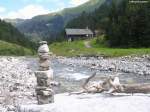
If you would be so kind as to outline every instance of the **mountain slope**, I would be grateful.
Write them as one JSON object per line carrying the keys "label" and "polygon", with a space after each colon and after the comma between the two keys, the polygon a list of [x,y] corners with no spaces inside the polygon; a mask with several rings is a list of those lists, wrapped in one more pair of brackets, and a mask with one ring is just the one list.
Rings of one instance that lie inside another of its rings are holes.
{"label": "mountain slope", "polygon": [[101,32],[102,30],[102,33],[104,29],[105,29],[108,22],[110,11],[112,10],[111,8],[112,4],[116,4],[117,7],[119,7],[119,4],[124,0],[105,0],[105,2],[98,8],[92,12],[90,13],[85,13],[85,12],[80,15],[77,17],[71,20],[67,23],[65,27],[70,28],[86,28],[87,26],[94,31],[95,30]]}
{"label": "mountain slope", "polygon": [[15,55],[19,56],[28,55],[33,55],[33,54],[32,50],[26,48],[19,45],[10,43],[3,41],[0,40],[0,55],[4,55],[2,56],[7,55]]}
{"label": "mountain slope", "polygon": [[10,23],[15,26],[17,24],[19,24],[25,21],[24,19],[4,19],[4,21]]}
{"label": "mountain slope", "polygon": [[0,20],[0,40],[2,40],[8,42],[17,44],[28,48],[32,48],[35,47],[35,44],[32,42],[21,33],[17,30],[19,29],[17,29],[10,24],[11,23],[7,23],[4,21]]}
{"label": "mountain slope", "polygon": [[88,12],[94,11],[97,8],[105,2],[105,0],[90,0],[90,1],[84,4],[77,7],[69,8],[67,8],[59,12],[53,13],[50,14],[37,16],[32,18],[33,19],[26,20],[23,22],[16,24],[16,27],[22,32],[28,35],[31,35],[35,37],[44,38],[56,38],[58,34],[62,31],[66,23],[70,20],[76,17],[82,13],[83,11]]}

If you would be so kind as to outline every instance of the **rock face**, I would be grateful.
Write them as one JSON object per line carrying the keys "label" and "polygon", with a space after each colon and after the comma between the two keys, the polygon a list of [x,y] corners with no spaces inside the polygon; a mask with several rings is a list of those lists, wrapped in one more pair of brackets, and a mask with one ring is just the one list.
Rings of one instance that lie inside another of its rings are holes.
{"label": "rock face", "polygon": [[48,46],[46,41],[42,41],[41,43],[40,41],[40,46],[38,50],[38,54],[40,59],[39,62],[39,71],[37,71],[36,70],[35,75],[37,79],[37,85],[36,89],[38,104],[46,104],[53,103],[54,101],[54,93],[53,89],[51,85],[52,79],[53,81],[53,71],[50,67],[50,55]]}

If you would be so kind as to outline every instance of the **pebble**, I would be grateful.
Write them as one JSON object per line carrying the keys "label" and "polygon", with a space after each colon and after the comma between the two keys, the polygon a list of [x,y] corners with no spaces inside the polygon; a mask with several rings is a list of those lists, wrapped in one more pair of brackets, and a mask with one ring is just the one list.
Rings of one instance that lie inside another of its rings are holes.
{"label": "pebble", "polygon": [[[36,62],[38,62],[37,59],[33,58],[19,57],[0,57],[0,112],[7,112],[6,108],[4,108],[8,105],[9,106],[9,110],[13,112],[13,105],[10,105],[11,104],[17,105],[18,104],[33,104],[37,103],[34,90],[35,92],[36,79],[34,73],[33,75],[33,71],[37,70],[38,67]],[[62,63],[73,66],[73,67],[80,66],[87,66],[90,68],[106,71],[114,71],[116,67],[116,71],[121,71],[127,73],[133,73],[137,75],[145,76],[150,75],[150,65],[149,61],[150,57],[148,56],[139,57],[125,56],[127,57],[113,58],[109,59],[109,58],[106,59],[102,57],[75,57],[71,58],[61,57],[56,57],[57,60]],[[8,96],[12,99],[8,101],[14,101],[12,102],[5,102]],[[11,89],[10,90],[10,91],[7,90]]]}
{"label": "pebble", "polygon": [[[33,69],[34,67],[34,63],[38,60],[30,58],[27,61],[26,59],[28,58],[24,57],[0,57],[0,112],[14,111],[14,106],[12,105],[23,104],[29,104],[36,101],[36,97],[33,97],[33,92],[35,91],[36,79],[33,73],[32,67]],[[33,98],[32,100],[28,97],[30,96]],[[8,107],[8,110],[6,110],[6,107]],[[27,69],[28,68],[30,69]]]}
{"label": "pebble", "polygon": [[89,58],[85,57],[79,57],[67,58],[63,57],[57,58],[59,61],[59,62],[70,65],[79,65],[91,67],[93,69],[97,69],[103,71],[112,71],[116,69],[118,71],[124,72],[127,73],[132,73],[140,75],[150,75],[150,64],[148,60],[146,59],[150,58],[150,56],[148,55],[144,55],[140,57],[127,56],[118,58],[105,59],[101,57],[87,57]]}

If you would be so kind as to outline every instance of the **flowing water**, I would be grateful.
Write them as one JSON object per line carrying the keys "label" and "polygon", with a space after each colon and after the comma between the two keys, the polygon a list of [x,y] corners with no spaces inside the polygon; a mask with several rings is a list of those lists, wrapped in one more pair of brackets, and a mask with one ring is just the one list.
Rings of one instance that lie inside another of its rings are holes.
{"label": "flowing water", "polygon": [[116,72],[115,73],[112,71],[104,71],[93,69],[90,68],[85,66],[75,65],[69,64],[71,65],[65,64],[61,64],[63,63],[58,62],[58,60],[54,60],[52,66],[52,67],[54,71],[55,80],[61,83],[61,87],[59,88],[57,92],[59,93],[66,92],[74,91],[78,91],[80,90],[83,83],[84,83],[85,79],[92,75],[95,71],[97,75],[91,80],[94,81],[100,81],[104,80],[110,76],[117,74],[119,74],[120,81],[122,84],[126,84],[143,83],[150,83],[150,76],[144,76],[132,73]]}
{"label": "flowing water", "polygon": [[[76,64],[67,64],[61,63],[56,59],[52,61],[52,67],[54,71],[54,76],[55,80],[61,83],[61,87],[55,88],[56,93],[55,98],[55,103],[47,105],[41,105],[43,106],[36,105],[36,99],[34,91],[36,83],[34,74],[31,72],[37,70],[37,59],[31,58],[15,58],[9,59],[5,58],[1,58],[0,65],[1,70],[0,79],[1,80],[0,85],[2,91],[2,86],[6,88],[4,90],[11,89],[11,87],[15,87],[13,91],[8,93],[9,97],[5,94],[6,96],[5,101],[7,101],[5,105],[2,99],[1,103],[1,95],[0,98],[0,112],[8,112],[6,108],[6,104],[11,105],[10,100],[12,95],[15,99],[16,103],[20,105],[18,108],[19,112],[135,112],[150,112],[150,94],[117,94],[113,95],[101,93],[102,94],[89,94],[73,95],[69,95],[68,92],[77,91],[81,91],[81,86],[84,82],[86,78],[93,74],[95,72],[97,73],[96,77],[91,80],[94,81],[100,81],[105,79],[111,75],[117,74],[109,70],[100,70],[92,69],[87,66],[83,66]],[[136,83],[150,83],[150,76],[145,76],[133,73],[125,73],[120,71],[116,73],[119,74],[120,82],[123,83],[127,83],[131,84]]]}

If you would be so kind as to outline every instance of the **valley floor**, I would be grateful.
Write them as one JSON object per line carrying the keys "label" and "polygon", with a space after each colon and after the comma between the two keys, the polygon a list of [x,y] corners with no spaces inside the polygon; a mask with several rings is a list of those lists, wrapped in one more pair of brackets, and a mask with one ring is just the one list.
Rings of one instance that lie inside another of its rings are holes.
{"label": "valley floor", "polygon": [[65,56],[69,57],[78,56],[97,56],[114,57],[118,57],[122,56],[135,55],[140,56],[146,54],[150,54],[150,48],[130,48],[126,49],[120,48],[109,48],[102,45],[99,45],[95,44],[95,39],[91,39],[93,40],[89,40],[83,41],[85,40],[80,40],[72,42],[60,42],[54,43],[49,46],[51,51],[58,56]]}

